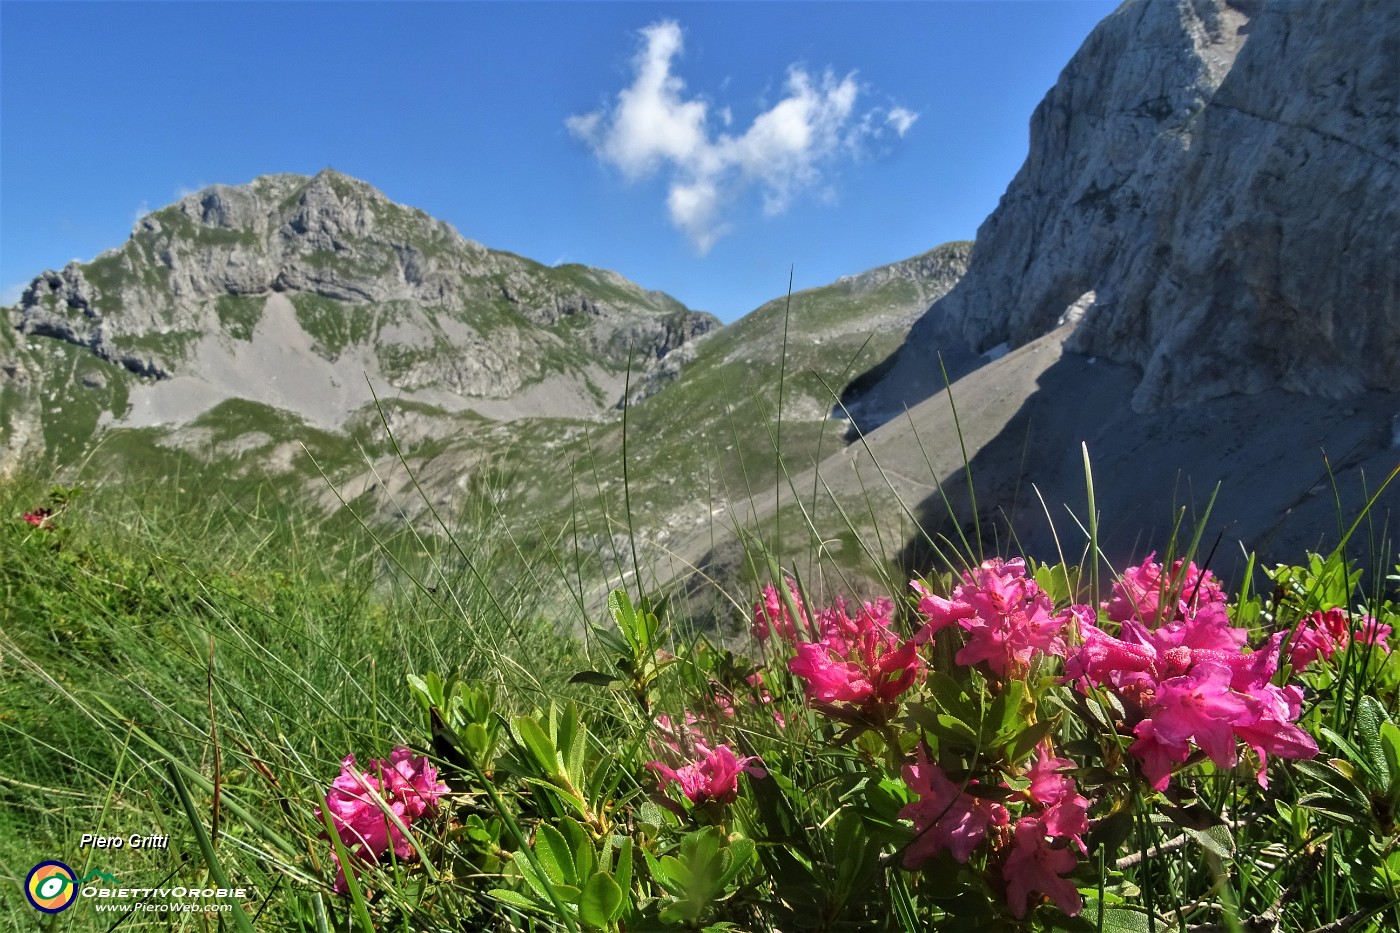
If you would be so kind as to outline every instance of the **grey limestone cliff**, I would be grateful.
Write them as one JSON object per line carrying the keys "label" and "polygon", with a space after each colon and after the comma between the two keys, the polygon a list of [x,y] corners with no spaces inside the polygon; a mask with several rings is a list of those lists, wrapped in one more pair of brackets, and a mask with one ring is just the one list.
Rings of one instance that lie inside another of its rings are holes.
{"label": "grey limestone cliff", "polygon": [[897,396],[927,362],[929,349],[960,339],[979,352],[1003,343],[1017,347],[1053,329],[1064,318],[1080,320],[1068,350],[1135,366],[1143,375],[1131,394],[1134,409],[1144,411],[1272,389],[1332,397],[1400,386],[1400,6],[1382,0],[1129,0],[1095,29],[1032,116],[1029,155],[995,211],[980,227],[967,276],[923,317],[882,391]]}

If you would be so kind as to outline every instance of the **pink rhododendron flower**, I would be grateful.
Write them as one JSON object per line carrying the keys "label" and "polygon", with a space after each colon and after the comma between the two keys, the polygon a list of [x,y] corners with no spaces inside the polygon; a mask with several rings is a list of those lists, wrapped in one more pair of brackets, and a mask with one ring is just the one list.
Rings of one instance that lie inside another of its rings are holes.
{"label": "pink rhododendron flower", "polygon": [[1071,840],[1083,851],[1088,852],[1082,837],[1088,830],[1087,814],[1089,801],[1078,793],[1075,780],[1064,772],[1075,767],[1071,760],[1054,757],[1046,743],[1038,746],[1038,757],[1027,773],[1030,783],[1029,792],[1032,802],[1043,808],[1041,816],[1046,835]]}
{"label": "pink rhododendron flower", "polygon": [[1230,689],[1232,671],[1223,664],[1206,662],[1195,665],[1189,674],[1164,680],[1159,686],[1150,719],[1157,739],[1168,744],[1192,740],[1220,767],[1232,767],[1238,761],[1234,728],[1246,725],[1254,719],[1244,697]]}
{"label": "pink rhododendron flower", "polygon": [[1351,616],[1344,608],[1333,608],[1315,612],[1299,621],[1293,632],[1290,659],[1294,670],[1300,670],[1311,664],[1320,656],[1330,661],[1337,650],[1347,648],[1350,641],[1360,644],[1375,644],[1389,654],[1387,639],[1392,627],[1380,623],[1370,616],[1362,616],[1357,623],[1354,634],[1351,629]]}
{"label": "pink rhododendron flower", "polygon": [[1355,641],[1360,644],[1374,644],[1378,646],[1388,654],[1391,652],[1387,640],[1392,632],[1392,626],[1381,623],[1369,616],[1364,616],[1355,633]]}
{"label": "pink rhododendron flower", "polygon": [[915,637],[922,643],[943,628],[955,625],[966,631],[967,640],[954,659],[961,665],[971,665],[983,660],[999,677],[1007,677],[1025,669],[1030,660],[1037,654],[1065,655],[1066,648],[1062,633],[1071,616],[1070,612],[1054,613],[1053,604],[1034,581],[1026,577],[1024,561],[994,559],[981,564],[975,573],[964,573],[962,584],[955,588],[951,599],[939,598],[916,580],[911,585],[922,595],[918,609],[928,623]]}
{"label": "pink rhododendron flower", "polygon": [[914,639],[903,641],[889,626],[894,606],[888,599],[874,604],[866,603],[854,618],[847,614],[843,602],[820,615],[823,632],[821,641],[798,644],[796,656],[788,662],[789,671],[805,681],[807,699],[830,709],[839,704],[857,709],[867,719],[887,721],[897,707],[898,697],[912,685],[923,665],[917,652],[918,644]]}
{"label": "pink rhododendron flower", "polygon": [[1254,749],[1259,759],[1259,767],[1256,778],[1261,787],[1267,787],[1267,754],[1286,759],[1313,758],[1319,751],[1315,739],[1295,723],[1301,711],[1303,695],[1301,688],[1295,685],[1281,686],[1268,684],[1260,686],[1245,698],[1253,714],[1252,722],[1235,728],[1236,735]]}
{"label": "pink rhododendron flower", "polygon": [[1311,664],[1320,656],[1330,661],[1338,649],[1346,646],[1348,635],[1348,619],[1346,611],[1337,607],[1324,611],[1315,612],[1299,621],[1294,630],[1289,661],[1295,670],[1301,670]]}
{"label": "pink rhododendron flower", "polygon": [[1062,772],[1074,767],[1074,762],[1053,756],[1048,746],[1043,743],[1037,747],[1037,759],[1028,770],[1026,775],[1030,782],[1029,793],[1033,801],[1047,807],[1057,804],[1070,795],[1074,793],[1075,785],[1074,779]]}
{"label": "pink rhododendron flower", "polygon": [[[1162,566],[1154,562],[1155,551],[1139,565],[1125,570],[1121,579],[1114,584],[1111,598],[1104,606],[1111,621],[1122,622],[1134,617],[1147,623],[1165,622],[1184,617],[1202,606],[1212,604],[1224,605],[1225,597],[1219,583],[1208,570],[1202,571],[1193,563],[1188,563],[1183,572],[1182,561],[1175,562],[1170,576],[1164,576]],[[1172,604],[1164,608],[1164,600]]]}
{"label": "pink rhododendron flower", "polygon": [[[767,584],[762,591],[763,598],[761,602],[755,604],[751,632],[754,638],[762,642],[767,640],[774,631],[779,637],[790,642],[798,640],[798,623],[793,620],[780,591],[771,584]],[[794,582],[789,580],[787,588],[801,618],[800,625],[805,629],[808,623],[806,611]]]}
{"label": "pink rhododendron flower", "polygon": [[755,757],[738,758],[726,743],[706,752],[698,761],[674,769],[659,761],[650,762],[646,766],[661,775],[661,785],[663,789],[673,783],[679,784],[683,794],[696,805],[713,802],[723,804],[736,800],[738,775],[743,771],[759,778],[766,777],[767,773],[760,765],[750,764],[759,760]]}
{"label": "pink rhododendron flower", "polygon": [[[927,748],[920,744],[915,762],[904,766],[902,772],[905,782],[920,798],[901,809],[899,817],[913,821],[916,838],[904,852],[903,863],[907,869],[916,870],[943,851],[948,851],[957,861],[965,863],[991,827],[1007,826],[1011,818],[1004,805],[962,792],[928,756]],[[978,786],[974,780],[968,787]]]}
{"label": "pink rhododendron flower", "polygon": [[893,622],[894,608],[893,602],[887,598],[881,598],[873,602],[863,602],[853,617],[848,611],[848,603],[839,595],[832,606],[817,613],[818,630],[823,641],[841,653],[846,653],[854,642],[860,640],[867,632],[888,630]]}
{"label": "pink rhododendron flower", "polygon": [[1078,859],[1067,847],[1050,845],[1042,818],[1027,816],[1018,820],[1015,826],[1014,845],[1003,866],[1003,875],[1007,883],[1007,901],[1014,916],[1021,920],[1026,916],[1033,891],[1049,897],[1067,916],[1077,916],[1082,909],[1082,900],[1074,884],[1063,877],[1075,868]]}
{"label": "pink rhododendron flower", "polygon": [[1277,670],[1282,634],[1276,634],[1255,652],[1244,652],[1245,631],[1231,626],[1218,587],[1190,566],[1186,578],[1207,598],[1181,599],[1172,615],[1153,629],[1135,615],[1122,620],[1119,639],[1106,634],[1090,622],[1080,623],[1085,644],[1066,662],[1066,679],[1079,681],[1082,690],[1091,685],[1112,687],[1122,704],[1136,739],[1130,750],[1142,764],[1144,774],[1155,789],[1165,789],[1174,766],[1188,759],[1192,741],[1220,767],[1233,766],[1238,759],[1237,740],[1245,739],[1262,756],[1271,750],[1283,757],[1308,757],[1316,748],[1301,729],[1278,716],[1290,707],[1271,680]]}
{"label": "pink rhododendron flower", "polygon": [[[1189,759],[1192,742],[1220,767],[1231,767],[1238,761],[1238,741],[1246,741],[1260,757],[1259,783],[1266,784],[1265,757],[1306,758],[1317,753],[1316,743],[1294,722],[1301,711],[1301,690],[1271,683],[1278,669],[1283,633],[1276,633],[1254,651],[1245,651],[1246,631],[1231,626],[1219,587],[1192,566],[1187,567],[1186,581],[1196,587],[1197,599],[1183,598],[1169,617],[1153,629],[1135,615],[1122,619],[1118,639],[1105,633],[1087,619],[1080,622],[1083,645],[1066,662],[1066,680],[1077,681],[1082,691],[1094,685],[1111,687],[1124,707],[1126,724],[1137,738],[1129,750],[1141,761],[1143,774],[1154,789],[1165,790],[1174,766]],[[1309,634],[1294,640],[1294,658],[1309,661],[1335,641],[1335,625],[1320,615],[1304,622]]]}
{"label": "pink rhododendron flower", "polygon": [[[359,863],[374,864],[391,850],[399,859],[411,859],[415,853],[413,846],[396,824],[386,816],[380,801],[408,828],[420,818],[436,810],[440,797],[451,791],[446,784],[438,781],[436,767],[424,756],[415,757],[407,747],[396,747],[388,759],[373,760],[366,771],[358,770],[353,753],[343,759],[341,773],[333,782],[327,795],[324,812],[329,813],[336,832],[351,855]],[[337,865],[336,893],[348,892],[344,868],[335,852],[331,854]]]}

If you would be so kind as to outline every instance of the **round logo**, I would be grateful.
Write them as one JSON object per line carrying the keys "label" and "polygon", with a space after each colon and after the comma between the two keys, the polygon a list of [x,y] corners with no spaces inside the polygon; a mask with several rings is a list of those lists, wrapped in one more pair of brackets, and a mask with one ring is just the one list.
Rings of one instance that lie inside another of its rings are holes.
{"label": "round logo", "polygon": [[39,863],[29,873],[26,880],[25,893],[30,903],[38,910],[48,913],[58,913],[69,907],[76,898],[78,892],[75,875],[67,865],[59,861],[52,860]]}

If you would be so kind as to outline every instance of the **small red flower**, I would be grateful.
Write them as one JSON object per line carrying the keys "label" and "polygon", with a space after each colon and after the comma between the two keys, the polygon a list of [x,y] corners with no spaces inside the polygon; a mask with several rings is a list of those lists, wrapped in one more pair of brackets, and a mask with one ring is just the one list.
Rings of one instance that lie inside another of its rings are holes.
{"label": "small red flower", "polygon": [[40,508],[30,512],[24,513],[22,517],[24,521],[36,527],[51,530],[53,526],[49,522],[53,514],[52,510],[45,508]]}

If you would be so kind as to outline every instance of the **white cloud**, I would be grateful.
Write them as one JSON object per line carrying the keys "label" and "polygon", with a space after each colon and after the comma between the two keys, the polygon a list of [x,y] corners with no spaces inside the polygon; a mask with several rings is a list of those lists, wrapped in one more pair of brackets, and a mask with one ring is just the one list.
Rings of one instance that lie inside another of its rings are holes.
{"label": "white cloud", "polygon": [[141,219],[148,215],[151,211],[148,202],[142,199],[139,203],[133,214],[133,225],[139,223]]}
{"label": "white cloud", "polygon": [[[598,158],[633,181],[664,171],[668,179],[667,207],[671,223],[685,234],[702,255],[733,227],[723,219],[724,209],[751,187],[758,188],[766,217],[783,213],[802,192],[819,186],[832,162],[861,154],[867,141],[881,137],[889,126],[901,138],[919,115],[902,107],[856,113],[861,89],[853,72],[840,79],[829,69],[816,76],[797,64],[789,68],[781,100],[759,113],[743,133],[711,132],[710,103],[702,97],[685,95],[685,82],[671,70],[683,47],[682,29],[673,21],[663,21],[642,29],[643,47],[634,60],[635,75],[632,84],[618,93],[612,106],[566,119],[569,132],[589,146]],[[715,110],[717,122],[728,128],[734,124],[733,110],[725,105]]]}
{"label": "white cloud", "polygon": [[897,106],[890,110],[886,116],[886,120],[895,131],[898,136],[902,138],[916,120],[919,115],[905,108]]}

